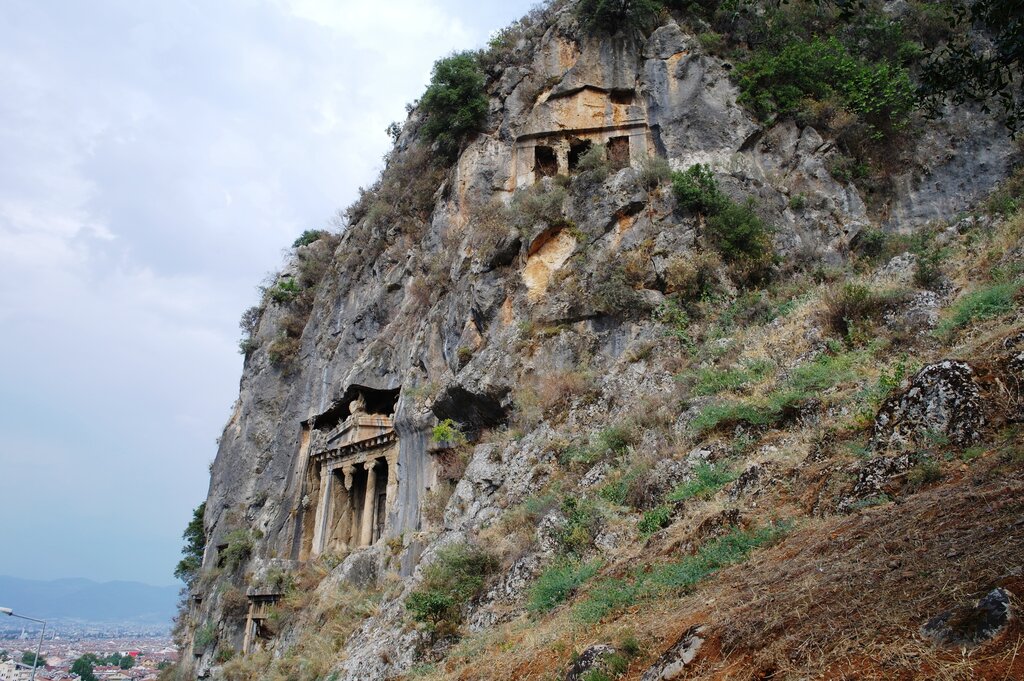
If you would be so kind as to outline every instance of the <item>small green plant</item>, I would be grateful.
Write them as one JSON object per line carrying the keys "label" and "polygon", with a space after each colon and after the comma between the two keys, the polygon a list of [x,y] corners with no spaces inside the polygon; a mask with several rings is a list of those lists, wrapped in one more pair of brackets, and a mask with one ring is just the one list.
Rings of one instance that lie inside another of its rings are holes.
{"label": "small green plant", "polygon": [[639,531],[643,536],[647,536],[667,527],[671,522],[672,508],[667,505],[661,505],[653,509],[646,511],[637,526]]}
{"label": "small green plant", "polygon": [[913,279],[915,286],[923,289],[934,290],[940,286],[943,280],[943,274],[941,266],[943,258],[943,252],[939,249],[931,249],[917,254]]}
{"label": "small green plant", "polygon": [[292,244],[292,248],[298,248],[310,245],[315,242],[328,235],[328,232],[324,230],[305,230]]}
{"label": "small green plant", "polygon": [[273,302],[282,305],[289,303],[295,299],[301,291],[301,287],[297,281],[290,277],[285,277],[278,280],[268,291],[268,295]]}
{"label": "small green plant", "polygon": [[723,369],[717,369],[712,367],[699,370],[695,373],[681,378],[694,381],[693,393],[697,395],[714,395],[721,392],[738,390],[751,383],[756,383],[770,376],[774,369],[773,363],[767,360],[754,360],[739,368]]}
{"label": "small green plant", "polygon": [[528,609],[533,612],[548,612],[566,600],[575,592],[578,587],[593,577],[601,566],[600,561],[583,562],[564,559],[547,568],[540,576],[530,591],[528,599]]}
{"label": "small green plant", "polygon": [[611,166],[607,156],[607,149],[605,145],[599,144],[594,144],[580,156],[576,167],[578,176],[589,182],[594,183],[603,182],[607,177],[611,170]]}
{"label": "small green plant", "polygon": [[247,529],[238,529],[227,534],[225,538],[226,545],[219,556],[219,561],[229,571],[234,571],[251,557],[255,544],[254,535]]}
{"label": "small green plant", "polygon": [[725,465],[717,464],[702,463],[696,467],[693,478],[677,487],[668,495],[667,501],[675,503],[695,498],[707,499],[720,489],[737,478],[737,474],[731,471]]}
{"label": "small green plant", "polygon": [[910,485],[916,489],[938,481],[942,479],[941,463],[929,456],[924,456],[918,462],[909,472],[907,479]]}
{"label": "small green plant", "polygon": [[690,319],[686,312],[675,301],[670,298],[661,303],[652,313],[652,319],[664,326],[666,335],[676,338],[686,347],[691,347],[692,343],[689,334]]}
{"label": "small green plant", "polygon": [[599,432],[596,439],[596,445],[601,449],[618,455],[626,452],[628,448],[636,439],[636,429],[632,424],[626,423],[620,423],[609,427]]}
{"label": "small green plant", "polygon": [[432,437],[435,443],[455,446],[467,443],[467,437],[462,431],[457,423],[452,419],[446,418],[432,428]]}
{"label": "small green plant", "polygon": [[672,172],[667,159],[656,155],[644,157],[640,165],[638,172],[638,180],[641,186],[649,191],[652,191],[665,182],[671,179]]}
{"label": "small green plant", "polygon": [[570,556],[581,556],[591,549],[595,537],[600,527],[602,520],[593,502],[587,499],[579,499],[575,497],[565,497],[562,502],[561,509],[566,519],[565,525],[561,529],[558,535],[559,544],[563,553]]}
{"label": "small green plant", "polygon": [[212,646],[217,641],[217,629],[215,624],[208,623],[196,629],[193,640],[193,647],[199,650],[204,650]]}
{"label": "small green plant", "polygon": [[703,49],[707,52],[714,54],[720,53],[725,45],[725,41],[722,34],[712,31],[705,31],[697,35],[698,41]]}
{"label": "small green plant", "polygon": [[881,494],[860,500],[851,505],[850,509],[859,510],[887,504],[892,502],[892,498],[886,494]]}
{"label": "small green plant", "polygon": [[463,366],[471,360],[474,354],[473,348],[466,346],[460,346],[457,350],[457,358],[460,366]]}
{"label": "small green plant", "polygon": [[797,211],[804,209],[807,205],[807,198],[805,194],[801,193],[796,194],[791,196],[788,203],[790,209]]}

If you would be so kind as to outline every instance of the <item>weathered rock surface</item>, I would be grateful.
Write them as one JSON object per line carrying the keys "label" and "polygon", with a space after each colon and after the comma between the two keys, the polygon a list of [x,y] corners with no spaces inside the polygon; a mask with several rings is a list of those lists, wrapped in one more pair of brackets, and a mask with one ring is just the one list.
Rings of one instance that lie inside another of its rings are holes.
{"label": "weathered rock surface", "polygon": [[903,392],[886,400],[875,419],[871,438],[877,447],[898,448],[906,447],[930,434],[945,437],[957,445],[965,446],[977,441],[986,422],[986,411],[976,379],[976,373],[969,363],[956,360],[946,360],[923,368],[911,379],[909,387]]}
{"label": "weathered rock surface", "polygon": [[685,678],[686,668],[693,663],[702,648],[705,639],[701,636],[705,631],[705,627],[701,625],[696,625],[685,632],[677,644],[664,653],[641,677],[641,681],[672,681]]}
{"label": "weathered rock surface", "polygon": [[963,605],[935,616],[921,627],[921,635],[941,646],[974,646],[995,638],[1006,628],[1014,614],[1013,595],[1004,588],[996,588],[973,604]]}

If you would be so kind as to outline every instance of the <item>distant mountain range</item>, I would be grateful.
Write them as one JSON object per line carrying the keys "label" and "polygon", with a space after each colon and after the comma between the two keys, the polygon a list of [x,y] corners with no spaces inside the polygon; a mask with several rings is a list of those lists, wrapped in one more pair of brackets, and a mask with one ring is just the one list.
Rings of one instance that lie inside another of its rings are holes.
{"label": "distant mountain range", "polygon": [[[37,618],[67,623],[120,625],[129,626],[169,626],[176,611],[179,588],[174,586],[159,587],[136,582],[117,581],[101,583],[85,579],[63,579],[48,581],[40,581],[0,576],[0,607],[9,607],[20,613]],[[21,621],[0,615],[0,628],[11,628]]]}

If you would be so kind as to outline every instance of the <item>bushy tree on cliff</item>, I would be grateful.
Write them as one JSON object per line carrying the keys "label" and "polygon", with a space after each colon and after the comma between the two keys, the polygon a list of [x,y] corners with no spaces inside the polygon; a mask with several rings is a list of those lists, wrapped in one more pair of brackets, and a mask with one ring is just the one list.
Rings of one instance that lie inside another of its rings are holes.
{"label": "bushy tree on cliff", "polygon": [[183,534],[185,541],[182,551],[183,557],[175,568],[174,575],[190,586],[201,568],[203,556],[206,544],[206,538],[203,520],[205,512],[205,501],[194,510],[192,519]]}
{"label": "bushy tree on cliff", "polygon": [[450,161],[455,159],[470,136],[481,128],[486,118],[489,103],[484,92],[485,78],[475,55],[470,52],[462,52],[437,61],[433,68],[431,83],[421,99],[420,106],[426,118],[421,131],[429,141],[437,144],[439,151]]}
{"label": "bushy tree on cliff", "polygon": [[600,32],[613,33],[619,30],[630,30],[650,25],[665,5],[659,0],[582,0],[577,7],[577,16],[582,26],[589,32]]}
{"label": "bushy tree on cliff", "polygon": [[[979,102],[986,111],[992,98],[999,101],[1008,127],[1017,132],[1024,130],[1024,98],[1021,94],[1024,62],[1024,12],[1020,0],[979,0],[955,8],[953,16],[954,26],[954,38],[941,48],[932,52],[922,74],[923,91],[933,111],[937,111],[946,95],[955,105],[968,101]],[[979,49],[976,39],[970,33],[971,27],[984,29],[991,37],[992,43],[989,49]]]}

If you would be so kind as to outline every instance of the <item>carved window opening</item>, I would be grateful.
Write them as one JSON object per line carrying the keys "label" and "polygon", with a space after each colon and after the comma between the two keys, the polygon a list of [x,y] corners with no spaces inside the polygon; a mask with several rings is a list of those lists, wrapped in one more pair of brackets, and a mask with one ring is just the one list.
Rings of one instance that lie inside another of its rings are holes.
{"label": "carved window opening", "polygon": [[224,568],[226,563],[226,557],[225,553],[228,547],[228,543],[223,543],[216,546],[216,556],[217,554],[216,564],[218,568]]}
{"label": "carved window opening", "polygon": [[534,171],[538,177],[552,177],[558,174],[558,161],[556,152],[554,148],[550,146],[539,145],[535,147],[535,164]]}
{"label": "carved window opening", "polygon": [[580,160],[593,146],[591,141],[587,140],[574,140],[570,142],[570,147],[568,159],[569,171],[571,173],[577,171]]}
{"label": "carved window opening", "polygon": [[613,90],[610,94],[610,99],[613,104],[620,105],[630,105],[634,104],[635,94],[633,90],[621,89],[623,90]]}
{"label": "carved window opening", "polygon": [[607,145],[608,161],[612,167],[618,169],[624,168],[630,166],[630,141],[628,136],[621,136],[610,138]]}

